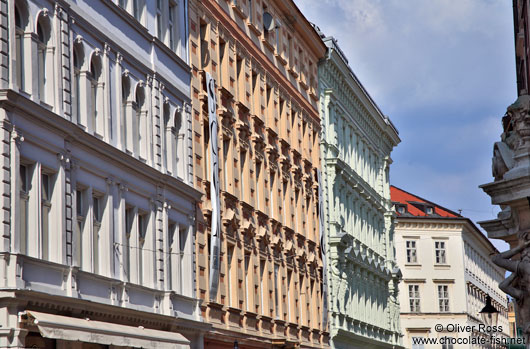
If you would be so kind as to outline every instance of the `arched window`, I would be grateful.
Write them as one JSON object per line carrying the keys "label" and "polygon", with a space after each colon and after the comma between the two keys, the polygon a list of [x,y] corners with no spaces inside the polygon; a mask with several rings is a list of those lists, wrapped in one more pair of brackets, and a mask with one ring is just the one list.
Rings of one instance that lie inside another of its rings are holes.
{"label": "arched window", "polygon": [[122,139],[123,150],[132,155],[134,151],[133,132],[134,134],[133,128],[134,129],[132,104],[131,93],[131,85],[129,75],[129,73],[126,69],[122,75],[121,88],[122,92],[121,109],[121,117],[120,128]]}
{"label": "arched window", "polygon": [[18,2],[15,5],[15,30],[16,54],[15,58],[16,70],[16,82],[20,90],[24,90],[25,86],[24,79],[25,79],[24,72],[24,30],[27,24],[27,13],[23,5]]}
{"label": "arched window", "polygon": [[142,83],[139,83],[136,88],[134,108],[135,109],[137,130],[137,145],[138,155],[143,159],[147,159],[147,127],[148,129],[146,111],[144,110],[145,98],[145,90]]}
{"label": "arched window", "polygon": [[90,63],[90,67],[88,76],[90,83],[90,123],[92,126],[92,131],[97,134],[103,137],[103,123],[104,125],[103,116],[103,91],[102,72],[101,61],[97,52],[95,52],[92,56]]}
{"label": "arched window", "polygon": [[163,131],[164,139],[164,148],[162,152],[163,156],[163,163],[166,171],[172,172],[172,166],[170,163],[172,157],[171,152],[171,139],[172,135],[170,121],[170,104],[166,101],[163,106],[163,111],[164,133]]}
{"label": "arched window", "polygon": [[51,51],[49,46],[50,42],[50,25],[48,17],[43,15],[38,18],[36,29],[38,38],[37,47],[37,64],[38,68],[37,73],[38,87],[37,85],[38,96],[40,100],[49,103],[52,99],[47,95],[46,91],[54,91],[48,80],[53,76],[53,72],[49,70],[53,69],[53,60],[51,56]]}
{"label": "arched window", "polygon": [[80,85],[81,78],[80,74],[84,56],[83,51],[82,45],[76,43],[73,50],[73,69],[72,92],[72,122],[79,123],[81,118],[80,97],[80,91],[81,83]]}
{"label": "arched window", "polygon": [[185,152],[186,148],[184,145],[184,134],[182,128],[182,108],[178,108],[175,112],[174,118],[175,140],[175,148],[173,152],[175,155],[175,175],[180,178],[185,179]]}

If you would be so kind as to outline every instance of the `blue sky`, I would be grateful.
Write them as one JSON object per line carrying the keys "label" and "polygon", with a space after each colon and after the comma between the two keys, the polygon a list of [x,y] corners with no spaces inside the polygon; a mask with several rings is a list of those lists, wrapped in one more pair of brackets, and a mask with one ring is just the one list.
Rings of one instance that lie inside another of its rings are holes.
{"label": "blue sky", "polygon": [[[501,120],[509,104],[516,100],[515,66],[512,9],[511,1],[503,0],[294,0],[302,12],[328,36],[334,36],[348,58],[351,67],[383,112],[388,115],[399,130],[402,141],[392,153],[391,183],[424,198],[456,211],[462,208],[462,214],[476,222],[494,218],[499,209],[491,205],[490,198],[477,186],[493,180],[491,173],[492,146],[502,133]],[[492,240],[499,249],[504,250],[507,245],[497,240]]]}

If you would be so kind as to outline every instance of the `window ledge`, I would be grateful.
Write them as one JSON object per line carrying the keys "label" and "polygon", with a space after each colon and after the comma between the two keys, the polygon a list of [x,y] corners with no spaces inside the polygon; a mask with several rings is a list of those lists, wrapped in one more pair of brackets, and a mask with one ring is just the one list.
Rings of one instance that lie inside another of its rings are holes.
{"label": "window ledge", "polygon": [[421,267],[422,265],[418,263],[407,263],[406,262],[405,267]]}
{"label": "window ledge", "polygon": [[298,78],[299,74],[292,65],[291,67],[290,65],[289,70],[289,72],[293,77]]}
{"label": "window ledge", "polygon": [[53,106],[43,101],[40,101],[40,105],[45,108],[49,110],[49,111],[53,111]]}
{"label": "window ledge", "polygon": [[244,19],[248,17],[247,16],[243,11],[241,7],[241,5],[237,4],[232,4],[231,6],[235,14],[236,13],[240,18]]}
{"label": "window ledge", "polygon": [[448,269],[452,266],[449,264],[434,264],[435,269],[436,268],[444,269]]}
{"label": "window ledge", "polygon": [[265,47],[269,49],[270,51],[274,52],[275,49],[273,45],[263,36],[261,39],[261,40]]}
{"label": "window ledge", "polygon": [[247,24],[248,28],[257,36],[260,36],[261,34],[261,30],[255,24],[250,21],[248,21]]}
{"label": "window ledge", "polygon": [[284,66],[288,65],[287,64],[287,60],[284,58],[283,58],[281,54],[275,53],[275,56],[278,61]]}

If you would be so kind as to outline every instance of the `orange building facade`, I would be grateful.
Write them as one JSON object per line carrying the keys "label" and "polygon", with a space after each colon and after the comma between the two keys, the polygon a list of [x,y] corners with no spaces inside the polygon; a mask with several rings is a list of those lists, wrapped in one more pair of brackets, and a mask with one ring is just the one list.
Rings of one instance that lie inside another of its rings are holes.
{"label": "orange building facade", "polygon": [[[192,71],[192,108],[194,185],[205,194],[197,213],[196,256],[196,279],[197,295],[202,301],[202,316],[214,328],[204,336],[204,348],[232,348],[237,340],[239,348],[319,348],[328,346],[328,332],[322,321],[322,265],[319,242],[317,169],[320,163],[319,150],[320,121],[317,106],[317,62],[325,53],[325,47],[317,33],[292,1],[256,0],[190,0],[189,5],[189,48]],[[221,238],[218,294],[210,294],[210,249],[212,210],[210,187],[211,169],[209,145],[212,137],[217,137],[219,160]],[[217,116],[219,127],[217,135],[211,135],[208,122],[208,98],[205,84],[206,72],[216,80]]]}

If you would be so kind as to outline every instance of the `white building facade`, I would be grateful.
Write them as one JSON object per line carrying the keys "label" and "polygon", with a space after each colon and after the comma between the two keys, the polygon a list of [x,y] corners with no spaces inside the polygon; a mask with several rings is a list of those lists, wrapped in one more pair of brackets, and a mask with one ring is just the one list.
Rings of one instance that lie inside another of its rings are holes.
{"label": "white building facade", "polygon": [[[506,294],[498,288],[498,283],[504,279],[504,271],[492,263],[490,256],[498,251],[470,220],[458,214],[396,187],[391,186],[391,195],[397,215],[395,230],[397,262],[403,274],[400,286],[401,321],[404,337],[404,345],[408,348],[430,348],[429,344],[412,343],[419,338],[437,338],[439,342],[443,336],[453,338],[437,344],[444,348],[491,348],[490,342],[480,345],[454,341],[481,337],[487,339],[493,336],[502,342],[509,336],[508,310]],[[499,311],[497,329],[488,331],[479,312],[484,308],[487,295],[491,297],[493,306]]]}
{"label": "white building facade", "polygon": [[174,348],[200,347],[206,325],[202,322],[194,289],[194,226],[195,208],[201,194],[191,187],[191,128],[189,96],[190,69],[187,63],[187,35],[186,4],[184,0],[56,1],[0,0],[0,56],[0,113],[2,150],[2,216],[0,248],[0,347],[93,348],[119,346]]}
{"label": "white building facade", "polygon": [[319,77],[322,136],[321,146],[323,193],[325,252],[327,267],[329,325],[331,348],[402,348],[402,340],[400,331],[398,293],[399,270],[396,266],[393,232],[393,213],[390,198],[389,170],[391,162],[390,153],[400,141],[397,131],[388,117],[384,116],[352,71],[345,57],[333,37],[324,37],[323,40],[328,49],[326,57],[319,63]]}

